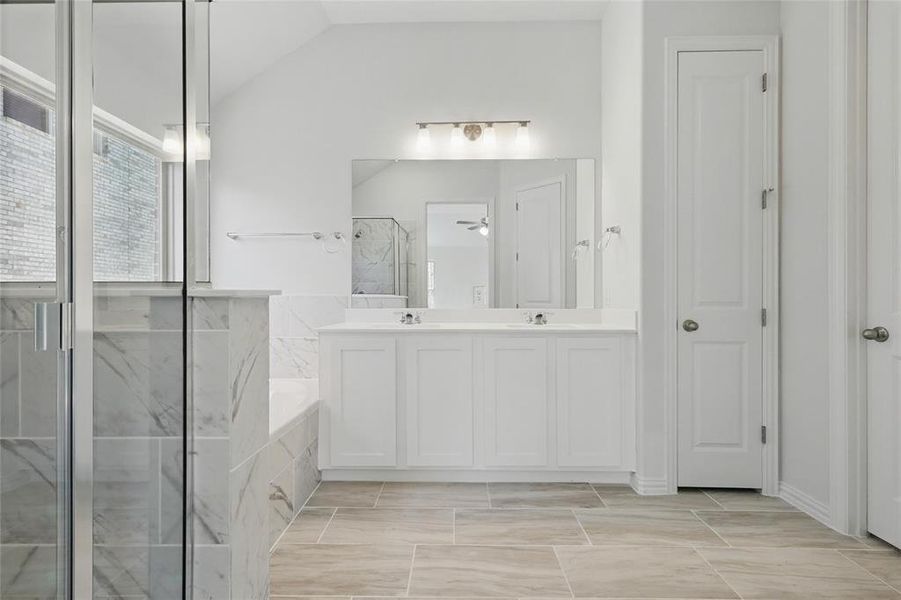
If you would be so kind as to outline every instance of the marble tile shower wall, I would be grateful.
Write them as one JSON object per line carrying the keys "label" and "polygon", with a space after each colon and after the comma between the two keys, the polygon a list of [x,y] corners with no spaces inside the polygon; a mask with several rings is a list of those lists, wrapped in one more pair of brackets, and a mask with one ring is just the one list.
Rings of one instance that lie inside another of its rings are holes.
{"label": "marble tile shower wall", "polygon": [[46,597],[54,595],[56,590],[55,570],[57,525],[56,390],[56,356],[54,352],[40,353],[34,352],[34,298],[0,299],[0,597]]}
{"label": "marble tile shower wall", "polygon": [[303,295],[283,295],[270,297],[270,344],[271,378],[314,379],[319,377],[318,327],[344,322],[344,312],[348,307],[348,298],[343,296]]}
{"label": "marble tile shower wall", "polygon": [[[94,597],[168,599],[180,596],[182,503],[181,305],[177,297],[98,297],[95,306],[94,367]],[[268,593],[269,482],[265,449],[268,442],[268,298],[194,298],[193,368],[195,441],[193,534],[195,539],[194,598],[265,598]],[[0,542],[0,597],[53,598],[56,535],[55,364],[54,353],[33,353],[33,300],[4,298],[0,303]]]}

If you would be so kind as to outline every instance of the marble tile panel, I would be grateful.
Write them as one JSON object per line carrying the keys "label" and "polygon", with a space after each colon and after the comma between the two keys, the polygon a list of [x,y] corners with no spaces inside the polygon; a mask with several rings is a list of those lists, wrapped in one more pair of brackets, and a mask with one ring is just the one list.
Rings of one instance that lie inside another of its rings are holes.
{"label": "marble tile panel", "polygon": [[691,489],[681,489],[678,494],[670,495],[639,495],[630,486],[604,485],[594,485],[595,490],[609,508],[616,509],[624,508],[631,509],[668,510],[672,509],[695,510],[720,510],[723,508],[709,497],[700,491]]}
{"label": "marble tile panel", "polygon": [[133,546],[95,545],[93,549],[94,568],[93,573],[93,593],[95,598],[147,598],[150,590],[150,550],[148,546]]}
{"label": "marble tile panel", "polygon": [[344,321],[344,314],[348,306],[348,299],[343,296],[319,295],[284,295],[270,297],[270,304],[271,316],[270,335],[274,338],[294,338],[315,337],[318,328]]}
{"label": "marble tile panel", "polygon": [[0,545],[0,598],[11,600],[32,600],[55,599],[57,590],[56,571],[56,545]]}
{"label": "marble tile panel", "polygon": [[375,595],[398,596],[404,595],[407,589],[413,554],[413,546],[405,545],[322,545],[287,544],[280,546],[272,556],[271,563],[272,595]]}
{"label": "marble tile panel", "polygon": [[210,298],[194,297],[192,300],[192,326],[195,331],[202,330],[227,330],[229,327],[229,300],[226,298]]}
{"label": "marble tile panel", "polygon": [[33,330],[34,324],[34,304],[38,301],[50,301],[50,296],[40,299],[32,298],[4,298],[0,299],[0,330],[5,331],[28,331]]}
{"label": "marble tile panel", "polygon": [[266,470],[266,462],[263,453],[258,453],[231,472],[229,484],[230,524],[230,587],[233,598],[266,598],[269,593],[269,485]]}
{"label": "marble tile panel", "polygon": [[697,512],[698,516],[731,545],[741,547],[798,547],[841,548],[852,549],[865,547],[859,540],[838,533],[800,512],[748,512],[732,511],[710,512]]}
{"label": "marble tile panel", "polygon": [[582,483],[488,483],[488,490],[492,508],[603,508],[604,504],[594,491],[590,485]]}
{"label": "marble tile panel", "polygon": [[0,332],[0,437],[17,437],[19,433],[20,356],[19,347],[20,334],[16,332]]}
{"label": "marble tile panel", "polygon": [[233,468],[263,447],[269,440],[269,360],[268,299],[255,298],[230,299],[229,312],[229,374],[231,425],[230,434],[231,444],[230,455]]}
{"label": "marble tile panel", "polygon": [[[206,439],[198,438],[194,440],[193,484],[193,536],[196,544],[212,545],[228,543],[229,518],[228,495],[229,491],[228,439]],[[178,439],[161,440],[161,542],[165,544],[176,544],[180,542],[182,523],[182,491],[183,479],[182,456],[183,442]]]}
{"label": "marble tile panel", "polygon": [[455,513],[455,543],[475,545],[581,545],[590,543],[571,510],[551,509],[516,509],[512,510],[492,509],[457,509]]}
{"label": "marble tile panel", "polygon": [[269,483],[269,540],[270,546],[275,543],[292,520],[295,513],[294,498],[293,467],[287,467]]}
{"label": "marble tile panel", "polygon": [[230,598],[229,591],[229,546],[210,546],[196,545],[194,549],[193,574],[193,600],[221,600]]}
{"label": "marble tile panel", "polygon": [[320,543],[345,544],[454,544],[454,515],[451,509],[383,508],[339,508],[326,529]]}
{"label": "marble tile panel", "polygon": [[726,544],[716,533],[690,511],[674,510],[669,511],[657,510],[603,510],[576,510],[576,516],[594,545],[636,545],[659,546],[725,546]]}
{"label": "marble tile panel", "polygon": [[281,337],[270,340],[271,378],[302,379],[319,378],[319,359],[318,340],[311,337],[307,338],[287,338]]}
{"label": "marble tile panel", "polygon": [[182,432],[182,391],[183,363],[181,334],[176,332],[110,332],[94,334],[94,428],[96,436],[180,436]]}
{"label": "marble tile panel", "polygon": [[296,510],[305,505],[321,480],[321,474],[318,468],[318,445],[314,443],[307,447],[303,454],[294,462],[294,488],[295,508]]}
{"label": "marble tile panel", "polygon": [[280,547],[286,544],[314,544],[318,542],[327,525],[331,520],[337,509],[333,508],[302,508],[279,542]]}
{"label": "marble tile panel", "polygon": [[417,546],[409,593],[411,595],[446,597],[483,596],[488,597],[571,597],[570,591],[553,549],[549,547],[501,546],[425,546]]}
{"label": "marble tile panel", "polygon": [[375,506],[383,484],[378,482],[347,482],[330,481],[322,482],[305,505],[312,507],[354,507],[371,508]]}
{"label": "marble tile panel", "polygon": [[724,599],[739,597],[716,573],[693,548],[654,547],[586,547],[566,546],[555,549],[575,597],[586,598],[680,598],[703,599],[707,598]]}
{"label": "marble tile panel", "polygon": [[738,594],[745,599],[756,599],[805,600],[813,598],[843,600],[860,600],[899,599],[901,595],[837,552],[823,549],[775,548],[758,549],[738,548],[708,549],[699,549],[700,553]]}
{"label": "marble tile panel", "polygon": [[30,334],[22,334],[20,372],[20,435],[24,437],[57,437],[57,402],[58,365],[56,352],[35,352],[33,344],[30,340]]}
{"label": "marble tile panel", "polygon": [[94,439],[93,534],[95,544],[117,545],[122,546],[132,544],[137,545],[159,543],[160,487],[159,441],[145,438],[137,439],[120,438],[111,439]]}
{"label": "marble tile panel", "polygon": [[224,331],[195,331],[193,335],[192,358],[191,362],[194,411],[193,418],[195,437],[225,437],[229,435],[230,415],[230,395],[228,370],[229,352],[229,340],[228,333]]}
{"label": "marble tile panel", "polygon": [[439,507],[462,508],[489,508],[487,483],[424,483],[386,482],[378,501],[378,507]]}
{"label": "marble tile panel", "polygon": [[55,544],[57,539],[56,444],[53,439],[0,439],[0,537],[0,544]]}

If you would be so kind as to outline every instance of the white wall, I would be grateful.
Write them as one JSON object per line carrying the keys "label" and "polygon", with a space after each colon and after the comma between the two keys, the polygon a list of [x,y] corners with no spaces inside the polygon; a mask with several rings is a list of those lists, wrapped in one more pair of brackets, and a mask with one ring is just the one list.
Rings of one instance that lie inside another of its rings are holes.
{"label": "white wall", "polygon": [[653,1],[645,3],[643,18],[644,46],[643,50],[642,163],[641,303],[640,314],[640,390],[638,473],[640,477],[657,482],[665,478],[667,453],[664,446],[665,434],[662,375],[665,371],[664,336],[666,329],[676,324],[665,322],[663,297],[668,292],[663,287],[664,240],[664,64],[664,43],[667,36],[690,35],[779,34],[779,3],[763,1]]}
{"label": "white wall", "polygon": [[[351,212],[350,162],[355,158],[417,158],[415,121],[429,120],[525,118],[533,120],[530,157],[558,157],[600,158],[600,23],[475,23],[350,26],[332,27],[306,46],[295,51],[214,107],[212,231],[213,283],[220,287],[281,289],[293,293],[349,294],[350,245],[335,254],[325,254],[310,240],[229,241],[224,234],[231,230],[282,231],[349,231]],[[512,131],[501,130],[494,158],[522,157],[509,146]],[[438,131],[433,135],[434,155],[449,157]],[[454,156],[483,158],[485,153],[471,148]]]}
{"label": "white wall", "polygon": [[[643,4],[639,2],[613,1],[607,6],[602,24],[602,87],[604,91],[602,106],[602,120],[601,209],[599,213],[598,238],[606,247],[598,258],[600,264],[596,271],[603,272],[601,295],[597,300],[609,308],[637,308],[639,303],[641,209],[642,55]],[[603,236],[604,228],[619,225],[622,233],[617,236]]]}
{"label": "white wall", "polygon": [[796,490],[825,505],[829,504],[828,341],[827,261],[828,113],[828,2],[789,1],[782,3],[781,13],[783,33],[782,120],[781,326],[781,480]]}
{"label": "white wall", "polygon": [[473,308],[473,287],[479,285],[487,287],[489,282],[488,253],[487,248],[468,246],[433,246],[429,258],[435,262],[436,283],[434,294],[436,307],[445,308]]}

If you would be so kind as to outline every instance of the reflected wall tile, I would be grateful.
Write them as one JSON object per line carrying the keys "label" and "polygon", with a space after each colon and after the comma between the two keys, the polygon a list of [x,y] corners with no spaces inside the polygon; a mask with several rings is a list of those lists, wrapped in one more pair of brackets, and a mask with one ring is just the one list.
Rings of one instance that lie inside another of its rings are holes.
{"label": "reflected wall tile", "polygon": [[149,325],[151,330],[170,330],[181,331],[185,325],[183,311],[183,300],[181,297],[154,296],[150,297],[150,304]]}
{"label": "reflected wall tile", "polygon": [[94,598],[130,598],[135,597],[144,598],[148,595],[150,586],[149,579],[149,548],[145,546],[131,546],[95,545],[93,549],[94,568],[93,572]]}
{"label": "reflected wall tile", "polygon": [[35,352],[32,344],[23,343],[21,347],[21,382],[20,435],[24,437],[55,437],[57,433],[56,415],[57,411],[57,385],[58,357],[56,352]]}
{"label": "reflected wall tile", "polygon": [[94,323],[96,331],[135,330],[145,330],[150,328],[150,297],[144,296],[94,296]]}
{"label": "reflected wall tile", "polygon": [[182,427],[182,347],[181,334],[176,332],[110,332],[94,334],[94,428],[96,436],[180,436]]}
{"label": "reflected wall tile", "polygon": [[192,300],[192,325],[194,330],[227,330],[229,326],[229,317],[228,312],[229,304],[229,300],[225,298],[210,298],[194,297]]}
{"label": "reflected wall tile", "polygon": [[13,332],[0,332],[0,437],[15,437],[19,435],[19,402],[20,384],[19,361],[19,342],[20,334]]}
{"label": "reflected wall tile", "polygon": [[193,333],[192,362],[192,376],[194,412],[194,434],[201,437],[226,437],[229,433],[229,398],[228,375],[228,333],[223,331],[202,331]]}
{"label": "reflected wall tile", "polygon": [[231,299],[229,307],[229,373],[231,424],[230,434],[231,444],[231,465],[235,467],[267,443],[269,435],[269,360],[268,299],[253,298],[249,299]]}
{"label": "reflected wall tile", "polygon": [[182,598],[182,576],[183,568],[181,547],[177,545],[171,545],[163,546],[158,545],[150,547],[149,574],[149,600],[169,600]]}
{"label": "reflected wall tile", "polygon": [[56,547],[52,545],[17,545],[15,546],[0,546],[0,598],[47,599],[56,598]]}
{"label": "reflected wall tile", "polygon": [[158,441],[146,439],[101,439],[94,440],[94,543],[117,545],[158,543],[159,535],[160,490]]}
{"label": "reflected wall tile", "polygon": [[0,539],[0,543],[54,544],[57,537],[56,525],[57,509],[56,484],[56,442],[51,439],[32,440],[28,439],[0,440]]}
{"label": "reflected wall tile", "polygon": [[194,549],[193,600],[223,600],[229,598],[229,580],[228,576],[229,558],[229,548],[225,546],[206,546],[198,545]]}
{"label": "reflected wall tile", "polygon": [[269,488],[269,509],[270,545],[274,544],[293,519],[295,513],[294,494],[294,485],[293,478],[294,472],[293,463],[285,468],[282,472],[271,481]]}
{"label": "reflected wall tile", "polygon": [[266,598],[268,594],[269,549],[268,536],[265,532],[269,532],[269,489],[264,453],[259,453],[231,472],[229,493],[231,521],[230,544],[230,584],[233,598]]}
{"label": "reflected wall tile", "polygon": [[[195,439],[194,444],[193,483],[193,533],[196,544],[225,544],[228,540],[228,439]],[[161,543],[166,544],[179,544],[181,539],[182,517],[182,443],[180,439],[161,440]]]}

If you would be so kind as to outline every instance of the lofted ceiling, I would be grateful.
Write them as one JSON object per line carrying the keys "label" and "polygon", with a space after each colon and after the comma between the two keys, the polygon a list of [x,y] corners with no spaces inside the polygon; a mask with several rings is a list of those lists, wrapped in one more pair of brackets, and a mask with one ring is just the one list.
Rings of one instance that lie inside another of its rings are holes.
{"label": "lofted ceiling", "polygon": [[599,20],[607,0],[215,0],[211,6],[211,92],[213,105],[280,59],[310,41],[333,25],[446,22],[505,22]]}

